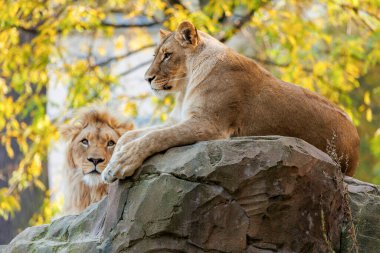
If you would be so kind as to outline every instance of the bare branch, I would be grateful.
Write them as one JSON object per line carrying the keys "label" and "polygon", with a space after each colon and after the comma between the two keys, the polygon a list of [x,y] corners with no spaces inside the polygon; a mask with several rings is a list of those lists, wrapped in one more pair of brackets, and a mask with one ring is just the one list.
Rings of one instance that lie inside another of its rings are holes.
{"label": "bare branch", "polygon": [[139,64],[134,67],[131,68],[126,71],[119,74],[118,75],[117,77],[121,77],[129,74],[147,65],[152,62],[152,59],[149,60],[144,62],[143,62]]}
{"label": "bare branch", "polygon": [[352,11],[355,15],[367,29],[373,32],[376,30],[369,24],[367,20],[360,15],[359,11],[361,11],[365,13],[375,19],[379,21],[380,21],[380,17],[379,17],[375,14],[363,9],[359,9],[358,7],[352,6],[348,4],[340,4],[339,6],[344,9],[347,9]]}
{"label": "bare branch", "polygon": [[117,28],[133,28],[138,27],[136,28],[146,27],[150,27],[155,25],[159,25],[163,23],[162,22],[156,21],[148,23],[138,24],[117,24],[109,22],[105,20],[104,19],[101,23],[102,26],[107,26]]}
{"label": "bare branch", "polygon": [[155,44],[148,44],[136,50],[132,51],[130,51],[122,55],[118,56],[112,57],[104,61],[97,63],[94,65],[90,66],[90,68],[93,68],[97,66],[104,66],[108,64],[113,61],[118,61],[130,56],[137,53],[142,51],[148,48],[156,47],[155,46]]}
{"label": "bare branch", "polygon": [[[249,22],[251,18],[254,14],[255,10],[251,10],[247,15],[241,17],[241,18],[234,21],[233,20],[232,29],[231,28],[232,32],[233,35],[240,31],[243,26],[248,22]],[[223,42],[223,43],[227,41],[231,36],[227,34],[223,34],[225,35],[217,36],[216,36],[219,41]]]}
{"label": "bare branch", "polygon": [[339,6],[345,9],[350,9],[356,13],[357,14],[358,14],[360,10],[361,11],[365,13],[374,18],[375,18],[380,21],[380,16],[377,15],[377,14],[367,10],[363,9],[347,4],[340,4]]}

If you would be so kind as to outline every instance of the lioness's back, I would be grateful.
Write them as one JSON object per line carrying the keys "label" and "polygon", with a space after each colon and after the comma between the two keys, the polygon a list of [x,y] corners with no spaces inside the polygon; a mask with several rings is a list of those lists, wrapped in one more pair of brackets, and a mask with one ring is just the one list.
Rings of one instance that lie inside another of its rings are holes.
{"label": "lioness's back", "polygon": [[355,127],[347,115],[335,105],[324,98],[315,93],[295,85],[284,82],[274,77],[268,72],[259,66],[253,61],[243,56],[237,54],[229,51],[230,60],[224,62],[214,70],[219,72],[219,79],[234,80],[235,84],[231,87],[239,90],[240,94],[239,99],[240,103],[244,105],[240,110],[240,114],[238,118],[240,128],[235,133],[236,136],[256,135],[280,135],[296,137],[300,138],[310,143],[320,149],[326,152],[329,142],[336,147],[337,156],[342,158],[340,162],[342,170],[348,175],[353,175],[358,163],[359,145],[359,137]]}

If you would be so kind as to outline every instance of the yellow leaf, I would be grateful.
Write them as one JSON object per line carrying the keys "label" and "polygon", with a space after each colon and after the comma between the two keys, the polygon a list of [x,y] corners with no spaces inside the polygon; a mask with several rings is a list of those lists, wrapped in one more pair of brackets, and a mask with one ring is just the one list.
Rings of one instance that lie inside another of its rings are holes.
{"label": "yellow leaf", "polygon": [[8,211],[12,209],[11,205],[7,202],[4,201],[0,203],[0,209],[2,209]]}
{"label": "yellow leaf", "polygon": [[167,120],[167,114],[166,113],[162,113],[160,116],[160,120],[164,122],[165,121]]}
{"label": "yellow leaf", "polygon": [[323,34],[322,37],[327,44],[330,45],[332,41],[332,40],[331,36],[327,35],[328,34]]}
{"label": "yellow leaf", "polygon": [[369,105],[371,101],[370,100],[370,95],[369,91],[366,91],[364,95],[364,103],[367,105]]}
{"label": "yellow leaf", "polygon": [[296,46],[297,44],[296,40],[293,36],[289,36],[288,39],[292,46]]}
{"label": "yellow leaf", "polygon": [[372,120],[372,111],[369,107],[366,111],[366,118],[368,122],[371,122]]}
{"label": "yellow leaf", "polygon": [[14,152],[11,146],[10,138],[9,140],[8,138],[5,144],[5,146],[7,153],[9,157],[9,158],[13,158],[14,156]]}
{"label": "yellow leaf", "polygon": [[353,77],[355,78],[359,76],[360,71],[358,67],[354,64],[350,63],[347,63],[346,67],[346,71]]}
{"label": "yellow leaf", "polygon": [[118,50],[123,49],[125,44],[125,40],[124,36],[120,35],[119,35],[115,41],[115,48]]}
{"label": "yellow leaf", "polygon": [[38,180],[34,180],[36,181],[34,182],[37,188],[41,189],[41,191],[45,191],[46,189],[46,188],[42,181],[41,181],[37,179]]}
{"label": "yellow leaf", "polygon": [[101,56],[105,56],[106,54],[106,49],[103,47],[99,47],[98,50],[99,55]]}
{"label": "yellow leaf", "polygon": [[132,102],[128,102],[125,106],[124,108],[124,112],[129,116],[133,116],[133,117],[137,116],[137,107],[136,103]]}
{"label": "yellow leaf", "polygon": [[324,74],[327,68],[327,64],[326,64],[322,62],[317,62],[319,63],[315,64],[313,71],[315,75],[320,76]]}
{"label": "yellow leaf", "polygon": [[170,105],[171,103],[171,98],[169,97],[165,97],[163,102],[164,102],[165,105]]}
{"label": "yellow leaf", "polygon": [[32,161],[31,165],[29,166],[27,170],[30,175],[34,177],[39,177],[42,171],[42,166],[41,159],[39,154],[35,154]]}
{"label": "yellow leaf", "polygon": [[11,206],[13,211],[14,210],[18,211],[22,208],[21,207],[19,203],[16,198],[12,196],[8,196],[8,202]]}
{"label": "yellow leaf", "polygon": [[5,79],[1,78],[0,79],[0,93],[5,94],[8,92],[8,88],[6,84]]}

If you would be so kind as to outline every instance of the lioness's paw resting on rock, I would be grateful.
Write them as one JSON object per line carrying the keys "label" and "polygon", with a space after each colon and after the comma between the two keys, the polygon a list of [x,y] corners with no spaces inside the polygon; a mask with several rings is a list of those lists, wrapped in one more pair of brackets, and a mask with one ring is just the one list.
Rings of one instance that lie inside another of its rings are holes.
{"label": "lioness's paw resting on rock", "polygon": [[101,179],[100,174],[108,164],[117,142],[121,135],[132,128],[132,124],[125,120],[119,115],[115,115],[103,108],[85,108],[79,111],[68,124],[64,125],[61,129],[62,137],[67,141],[66,156],[66,161],[64,169],[64,214],[77,214],[91,204],[98,201],[107,194],[107,185]]}
{"label": "lioness's paw resting on rock", "polygon": [[239,136],[278,135],[296,137],[304,140],[326,152],[330,140],[335,137],[335,145],[337,157],[348,157],[340,162],[341,170],[352,177],[358,164],[359,137],[356,129],[347,114],[338,107],[316,93],[295,85],[279,80],[252,60],[237,53],[207,34],[197,30],[190,22],[185,21],[181,23],[175,32],[160,31],[161,40],[155,51],[155,58],[144,76],[154,92],[160,94],[174,93],[176,97],[176,104],[169,118],[170,124],[130,134],[118,145],[109,165],[102,175],[103,180],[109,182],[132,175],[147,157],[172,147],[192,144],[198,141],[212,140]]}
{"label": "lioness's paw resting on rock", "polygon": [[102,178],[106,183],[111,183],[117,179],[123,179],[126,177],[132,176],[134,173],[134,171],[140,167],[146,157],[143,156],[143,151],[138,149],[138,141],[132,141],[132,142],[117,146],[111,160],[106,168],[102,174]]}

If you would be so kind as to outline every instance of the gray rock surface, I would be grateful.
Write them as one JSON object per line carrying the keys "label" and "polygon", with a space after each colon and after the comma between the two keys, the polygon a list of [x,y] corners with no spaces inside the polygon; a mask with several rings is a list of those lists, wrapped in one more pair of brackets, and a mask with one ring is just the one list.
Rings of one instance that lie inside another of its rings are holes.
{"label": "gray rock surface", "polygon": [[[184,252],[324,252],[339,251],[341,246],[341,231],[344,218],[344,209],[343,186],[339,171],[327,155],[304,141],[294,138],[275,136],[251,137],[204,142],[171,149],[148,159],[134,177],[128,180],[115,182],[110,188],[110,195],[99,202],[92,205],[79,215],[62,217],[48,225],[28,228],[16,237],[3,252]],[[368,197],[368,202],[362,202],[362,196],[351,195],[353,213],[357,212],[356,207],[360,209],[362,204],[367,207],[372,200],[360,189],[358,194]],[[359,229],[359,238],[379,238],[379,228],[372,237],[367,225]],[[364,221],[373,222],[375,218],[370,215],[371,208],[366,216],[354,216],[359,225]],[[350,195],[358,184],[362,188],[361,182],[348,180]],[[342,239],[343,245],[349,245],[350,238]],[[377,200],[373,210],[378,210],[380,201]]]}
{"label": "gray rock surface", "polygon": [[342,253],[359,252],[372,253],[376,253],[380,252],[380,187],[360,181],[350,177],[346,177],[345,182],[347,186],[348,196],[348,201],[350,204],[350,213],[345,216],[349,216],[343,227],[342,240]]}

